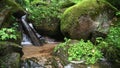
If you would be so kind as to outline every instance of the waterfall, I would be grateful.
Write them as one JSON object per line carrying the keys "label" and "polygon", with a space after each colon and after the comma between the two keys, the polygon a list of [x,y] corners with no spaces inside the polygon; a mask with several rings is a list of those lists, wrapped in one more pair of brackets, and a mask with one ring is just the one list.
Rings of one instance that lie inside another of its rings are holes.
{"label": "waterfall", "polygon": [[58,43],[55,41],[56,40],[48,37],[43,37],[38,33],[37,32],[34,28],[32,24],[33,23],[28,23],[26,20],[27,15],[23,15],[25,16],[22,16],[21,21],[21,23],[24,28],[22,34],[23,32],[23,38],[21,44],[22,45],[33,45],[31,44],[36,45],[37,45],[37,46],[42,44],[43,43]]}
{"label": "waterfall", "polygon": [[[40,40],[41,35],[38,34],[31,23],[29,25],[28,22],[26,20],[27,15],[25,15],[21,17],[21,23],[24,28],[23,31],[23,39],[21,44],[31,44],[31,43],[36,46],[42,45],[42,42]],[[29,36],[29,40],[28,38]],[[24,35],[24,33],[25,33],[25,34]],[[28,37],[27,38],[27,36],[28,36]]]}
{"label": "waterfall", "polygon": [[25,34],[23,32],[23,38],[21,44],[22,45],[32,45],[30,38]]}

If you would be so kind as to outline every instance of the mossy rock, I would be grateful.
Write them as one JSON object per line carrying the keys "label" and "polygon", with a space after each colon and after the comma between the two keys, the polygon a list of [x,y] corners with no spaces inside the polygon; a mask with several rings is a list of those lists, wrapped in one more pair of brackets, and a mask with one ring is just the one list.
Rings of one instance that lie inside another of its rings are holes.
{"label": "mossy rock", "polygon": [[20,68],[20,54],[18,53],[12,53],[8,54],[4,56],[0,57],[0,68]]}
{"label": "mossy rock", "polygon": [[[49,20],[48,22],[47,19],[41,20],[42,22],[41,21],[38,25],[37,22],[33,23],[33,24],[38,32],[42,35],[46,36],[55,37],[53,38],[58,38],[62,37],[62,35],[59,28],[60,28],[60,20],[57,18],[51,18],[50,22]],[[58,37],[59,36],[61,37]]]}
{"label": "mossy rock", "polygon": [[10,42],[0,42],[0,68],[19,68],[20,66],[20,57],[23,55],[22,48],[20,45]]}
{"label": "mossy rock", "polygon": [[[66,10],[62,16],[61,21],[61,30],[64,36],[74,39],[81,39],[81,38],[85,40],[89,39],[91,36],[92,32],[96,31],[97,30],[103,31],[103,33],[105,28],[106,29],[110,28],[109,27],[110,22],[111,24],[110,20],[113,18],[114,14],[114,11],[118,10],[116,9],[107,2],[103,0],[84,0],[75,5],[67,9]],[[104,27],[104,29],[102,27],[106,24],[107,26]],[[104,24],[104,25],[100,25],[103,24]],[[98,29],[99,28],[101,29]],[[106,31],[107,33],[107,30]]]}
{"label": "mossy rock", "polygon": [[12,7],[12,10],[10,11],[14,12],[19,11],[23,11],[24,13],[24,9],[18,4],[13,0],[5,0],[2,2],[5,2],[7,6]]}
{"label": "mossy rock", "polygon": [[11,42],[4,41],[6,42],[0,42],[0,52],[1,56],[3,56],[10,53],[15,52],[17,52],[21,54],[22,55],[23,54],[22,49],[23,48],[19,45]]}
{"label": "mossy rock", "polygon": [[69,0],[66,1],[62,3],[61,3],[60,7],[63,8],[67,8],[71,6],[75,5],[75,3]]}

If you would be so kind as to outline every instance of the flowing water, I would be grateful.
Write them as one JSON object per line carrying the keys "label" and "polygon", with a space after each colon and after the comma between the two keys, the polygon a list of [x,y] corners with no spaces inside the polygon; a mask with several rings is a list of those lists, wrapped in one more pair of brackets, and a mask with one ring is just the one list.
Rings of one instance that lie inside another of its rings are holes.
{"label": "flowing water", "polygon": [[21,44],[22,45],[32,45],[30,38],[25,34],[23,32],[23,38]]}
{"label": "flowing water", "polygon": [[[43,60],[48,60],[44,57],[50,57],[52,52],[54,48],[58,43],[59,42],[54,41],[56,40],[48,37],[43,37],[38,33],[37,32],[34,28],[32,24],[33,23],[26,23],[28,22],[24,19],[26,19],[26,15],[25,14],[22,18],[23,25],[26,25],[27,30],[28,29],[28,31],[33,31],[35,35],[36,35],[39,40],[40,41],[44,41],[44,42],[43,46],[34,46],[32,42],[30,35],[29,37],[24,31],[23,34],[23,38],[21,44],[23,47],[23,49],[22,49],[24,53],[24,54],[21,59],[22,60],[21,64],[21,68],[45,68],[45,66],[43,65],[46,61]],[[41,61],[39,65],[37,61],[36,63],[33,59],[30,58],[36,58],[36,59],[40,57],[41,58],[42,56],[42,59],[40,59]],[[31,28],[32,29],[29,29],[27,28]]]}
{"label": "flowing water", "polygon": [[24,27],[23,32],[26,33],[29,37],[30,39],[33,44],[33,45],[38,46],[42,45],[42,43],[39,39],[39,37],[34,29],[26,20],[27,15],[25,15],[21,17],[21,22],[23,29]]}

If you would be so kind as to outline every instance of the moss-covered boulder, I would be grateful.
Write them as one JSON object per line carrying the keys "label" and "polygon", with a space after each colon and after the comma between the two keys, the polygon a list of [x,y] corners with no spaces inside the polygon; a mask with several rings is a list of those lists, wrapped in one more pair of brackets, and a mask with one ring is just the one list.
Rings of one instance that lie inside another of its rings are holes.
{"label": "moss-covered boulder", "polygon": [[69,0],[67,0],[62,3],[60,5],[61,8],[67,8],[71,6],[75,5],[75,3]]}
{"label": "moss-covered boulder", "polygon": [[18,53],[10,53],[12,54],[7,54],[7,55],[0,57],[0,68],[20,68],[20,54]]}
{"label": "moss-covered boulder", "polygon": [[60,18],[59,17],[61,12],[59,6],[51,2],[52,3],[48,3],[46,0],[44,4],[41,3],[43,2],[38,1],[40,2],[35,1],[35,3],[33,0],[31,8],[32,7],[33,8],[31,12],[30,11],[30,16],[29,17],[32,21],[33,19],[33,24],[38,32],[42,35],[49,36],[56,38],[57,36],[57,38],[61,38],[62,36],[60,30]]}
{"label": "moss-covered boulder", "polygon": [[19,68],[20,62],[20,57],[22,56],[23,52],[22,51],[22,47],[19,45],[14,43],[8,42],[0,42],[0,68]]}
{"label": "moss-covered boulder", "polygon": [[89,39],[91,36],[92,32],[97,31],[104,33],[107,33],[109,26],[114,15],[114,11],[115,11],[117,10],[113,7],[107,2],[103,0],[84,0],[79,3],[67,9],[62,16],[61,23],[61,30],[64,35],[64,36],[75,39],[82,39],[80,38],[87,40],[85,39]]}
{"label": "moss-covered boulder", "polygon": [[1,56],[5,55],[9,53],[16,52],[20,53],[22,55],[23,54],[22,51],[22,47],[20,45],[10,42],[6,42],[8,41],[4,42],[0,42],[0,52]]}
{"label": "moss-covered boulder", "polygon": [[[40,34],[45,36],[49,36],[57,39],[62,38],[62,35],[60,31],[60,20],[57,18],[51,18],[51,20],[49,22],[45,19],[40,21],[42,21],[42,22],[38,24],[34,23],[33,23],[35,27]],[[58,38],[58,36],[59,36],[59,37]]]}

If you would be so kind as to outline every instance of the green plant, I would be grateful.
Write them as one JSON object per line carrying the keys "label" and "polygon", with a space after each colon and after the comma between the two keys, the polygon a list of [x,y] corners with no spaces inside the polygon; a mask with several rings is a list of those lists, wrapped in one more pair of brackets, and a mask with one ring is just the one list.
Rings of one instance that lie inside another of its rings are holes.
{"label": "green plant", "polygon": [[83,0],[69,0],[75,3],[77,3]]}
{"label": "green plant", "polygon": [[109,34],[108,34],[106,39],[101,38],[97,38],[97,44],[96,44],[98,48],[102,51],[105,58],[109,61],[115,62],[116,60],[116,62],[120,61],[120,57],[119,59],[120,55],[120,41],[119,43],[120,39],[120,29],[117,23],[117,26],[112,26],[110,29]]}
{"label": "green plant", "polygon": [[105,41],[106,40],[101,37],[97,37],[96,40],[95,44],[97,48],[98,48],[102,51],[105,49],[103,48],[107,48],[109,46],[107,42]]}
{"label": "green plant", "polygon": [[2,28],[0,31],[0,40],[7,40],[12,39],[16,40],[17,38],[16,31],[12,28]]}
{"label": "green plant", "polygon": [[102,59],[102,54],[100,50],[93,45],[92,42],[88,41],[86,43],[83,39],[78,42],[72,43],[71,44],[71,40],[69,39],[65,39],[67,40],[63,43],[60,43],[55,49],[56,52],[59,48],[64,48],[62,49],[68,52],[68,60],[71,61],[73,60],[80,61],[82,60],[85,61],[85,64],[93,64],[99,60],[101,57]]}
{"label": "green plant", "polygon": [[71,39],[64,38],[65,42],[64,43],[60,43],[56,48],[55,46],[54,52],[55,52],[60,48],[64,48],[65,51],[67,49],[65,47],[70,44]]}
{"label": "green plant", "polygon": [[107,38],[106,40],[110,45],[114,45],[116,47],[120,48],[120,30],[119,26],[117,27],[111,27]]}
{"label": "green plant", "polygon": [[[36,2],[36,5],[34,4],[30,6],[30,10],[29,8],[28,11],[30,14],[29,18],[35,21],[36,24],[39,24],[43,22],[49,22],[55,18],[59,18],[60,17],[60,13],[61,13],[59,8],[58,4],[57,4],[53,2],[49,3],[51,4],[46,3],[46,5],[43,5],[43,1],[41,5],[41,1],[40,0],[37,4]],[[40,1],[40,5],[39,3]],[[44,4],[45,4],[45,3],[44,2]]]}
{"label": "green plant", "polygon": [[116,12],[116,15],[119,16],[120,15],[120,11]]}
{"label": "green plant", "polygon": [[[109,32],[108,36],[105,41],[109,44],[109,45],[106,50],[106,54],[105,55],[108,60],[113,61],[119,60],[120,62],[119,56],[120,58],[120,50],[119,52],[120,48],[120,30],[119,26],[114,26],[116,27],[111,27]],[[109,57],[108,58],[108,56],[109,56]]]}
{"label": "green plant", "polygon": [[77,43],[73,44],[71,44],[69,49],[68,50],[69,58],[67,58],[71,61],[72,60],[84,60],[86,64],[93,64],[99,60],[101,57],[102,59],[102,55],[101,51],[96,48],[92,43],[92,42],[89,41],[85,42],[83,41],[85,40],[81,40]]}

